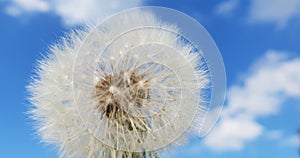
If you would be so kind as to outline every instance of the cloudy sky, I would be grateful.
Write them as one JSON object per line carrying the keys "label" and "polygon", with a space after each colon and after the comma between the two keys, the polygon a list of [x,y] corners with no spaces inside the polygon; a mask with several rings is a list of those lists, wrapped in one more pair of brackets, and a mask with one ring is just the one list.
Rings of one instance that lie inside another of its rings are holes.
{"label": "cloudy sky", "polygon": [[33,70],[35,61],[41,57],[41,53],[46,52],[49,44],[54,43],[71,28],[85,20],[100,19],[120,10],[137,6],[149,5],[162,6],[176,9],[189,15],[201,23],[208,31],[214,39],[220,50],[225,64],[227,76],[227,93],[225,105],[220,119],[209,135],[202,139],[192,140],[189,144],[175,152],[173,157],[187,157],[196,158],[201,157],[220,158],[224,157],[237,158],[269,157],[276,158],[286,157],[291,158],[297,158],[299,143],[296,130],[300,127],[300,11],[300,0],[219,0],[206,1],[184,0],[173,1],[143,0],[133,0],[125,2],[121,0],[53,0],[49,1],[39,0],[0,0],[0,72],[1,76],[0,81],[0,123],[1,127],[0,134],[0,151],[1,157],[15,158],[19,157],[30,158],[50,158],[57,157],[56,151],[40,143],[38,138],[34,134],[29,121],[25,113],[29,104],[25,101],[26,94],[25,87],[28,83]]}

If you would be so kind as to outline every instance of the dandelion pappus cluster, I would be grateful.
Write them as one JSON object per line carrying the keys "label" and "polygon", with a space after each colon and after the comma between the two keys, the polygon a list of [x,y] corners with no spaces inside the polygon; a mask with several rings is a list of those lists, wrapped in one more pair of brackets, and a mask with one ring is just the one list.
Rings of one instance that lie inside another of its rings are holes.
{"label": "dandelion pappus cluster", "polygon": [[160,151],[173,144],[182,144],[188,137],[192,129],[198,129],[205,109],[202,105],[203,99],[200,94],[203,89],[207,88],[208,79],[206,70],[201,66],[205,64],[200,60],[201,54],[192,44],[182,41],[179,29],[169,24],[163,24],[154,14],[137,9],[121,13],[111,17],[93,28],[79,29],[62,39],[61,43],[52,46],[49,55],[40,61],[38,65],[36,76],[28,87],[31,94],[29,99],[33,106],[30,112],[32,119],[36,121],[35,127],[43,142],[54,145],[60,150],[60,157],[77,158],[83,157],[94,158],[98,157],[133,158],[158,157]]}

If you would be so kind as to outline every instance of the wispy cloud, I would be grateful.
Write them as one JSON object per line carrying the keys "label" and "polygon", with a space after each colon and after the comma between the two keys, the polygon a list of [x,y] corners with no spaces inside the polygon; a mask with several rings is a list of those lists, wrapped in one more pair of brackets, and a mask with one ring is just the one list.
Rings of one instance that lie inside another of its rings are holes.
{"label": "wispy cloud", "polygon": [[290,20],[295,17],[300,16],[300,0],[251,0],[249,17],[251,22],[261,22],[265,23],[266,22],[273,23],[277,24],[278,27],[282,27],[286,26],[289,21]]}
{"label": "wispy cloud", "polygon": [[53,13],[61,17],[65,24],[72,25],[80,23],[86,20],[99,20],[118,11],[125,9],[142,5],[143,0],[132,0],[128,1],[120,0],[108,0],[110,1],[104,0],[55,0],[51,1],[41,0],[13,0],[7,5],[6,9],[6,13],[13,16],[17,17],[28,14],[39,13]]}
{"label": "wispy cloud", "polygon": [[300,144],[300,138],[296,135],[292,135],[294,136],[291,136],[284,140],[282,143],[283,146],[287,146],[298,147]]}
{"label": "wispy cloud", "polygon": [[264,137],[270,140],[276,141],[277,142],[279,146],[284,147],[298,147],[300,144],[300,137],[295,134],[286,136],[282,130],[274,130],[272,131],[266,131],[264,135]]}
{"label": "wispy cloud", "polygon": [[19,16],[23,13],[25,12],[29,13],[40,12],[46,12],[50,10],[50,6],[48,2],[43,0],[12,0],[10,6],[9,4],[6,8],[6,13],[13,16]]}
{"label": "wispy cloud", "polygon": [[221,15],[226,15],[230,14],[237,8],[239,4],[239,0],[227,0],[223,2],[222,2],[215,7],[215,13]]}
{"label": "wispy cloud", "polygon": [[265,138],[269,139],[270,140],[279,140],[283,138],[283,131],[279,130],[271,130],[273,131],[269,131],[265,132]]}
{"label": "wispy cloud", "polygon": [[[290,21],[291,20],[295,18],[300,18],[300,0],[250,0],[249,5],[247,8],[246,12],[246,16],[244,17],[249,23],[274,24],[279,28],[284,28]],[[227,0],[218,4],[215,8],[215,13],[222,16],[230,15],[234,13],[234,12],[239,6],[242,1],[240,0]]]}
{"label": "wispy cloud", "polygon": [[[299,71],[300,63],[300,58],[289,59],[287,52],[282,52],[271,50],[266,52],[264,56],[254,64],[247,74],[244,77],[241,84],[236,84],[230,87],[228,91],[227,102],[228,103],[224,110],[220,121],[209,135],[205,138],[205,145],[214,150],[239,150],[243,148],[246,143],[257,138],[266,131],[262,125],[256,119],[260,117],[267,117],[275,114],[279,112],[280,108],[287,99],[292,98],[300,98],[300,86],[300,75]],[[279,136],[280,134],[272,133],[273,137]]]}

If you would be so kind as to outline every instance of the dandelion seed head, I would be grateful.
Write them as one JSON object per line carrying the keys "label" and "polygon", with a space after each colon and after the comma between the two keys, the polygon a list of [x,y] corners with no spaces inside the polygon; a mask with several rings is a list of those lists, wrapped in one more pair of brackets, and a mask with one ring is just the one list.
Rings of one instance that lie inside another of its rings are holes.
{"label": "dandelion seed head", "polygon": [[206,63],[201,60],[203,54],[191,44],[184,41],[180,35],[180,29],[175,26],[163,23],[153,13],[137,9],[125,12],[113,16],[96,26],[80,29],[72,32],[58,43],[52,46],[47,56],[40,60],[37,67],[36,76],[28,87],[31,96],[29,100],[33,105],[29,115],[36,121],[35,127],[42,140],[46,143],[55,145],[60,150],[60,157],[76,158],[81,157],[142,157],[147,151],[148,157],[155,157],[156,151],[165,148],[171,144],[175,145],[186,141],[189,136],[189,131],[194,128],[201,128],[201,121],[206,109],[201,93],[208,85],[209,81],[207,70],[203,67]]}

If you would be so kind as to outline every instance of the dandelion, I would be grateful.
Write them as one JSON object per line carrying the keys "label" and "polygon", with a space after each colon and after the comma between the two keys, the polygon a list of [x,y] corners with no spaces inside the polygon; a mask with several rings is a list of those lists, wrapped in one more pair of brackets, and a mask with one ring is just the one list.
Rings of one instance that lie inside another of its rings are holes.
{"label": "dandelion", "polygon": [[200,129],[201,121],[206,109],[204,105],[203,91],[208,88],[209,80],[202,53],[180,35],[180,29],[173,25],[162,22],[155,14],[141,9],[133,9],[113,16],[94,27],[89,26],[75,30],[50,47],[48,54],[38,62],[35,76],[28,87],[32,107],[29,112],[31,117],[35,122],[35,127],[43,142],[54,145],[58,148],[60,157],[76,158],[83,157],[94,158],[98,157],[127,158],[141,158],[152,157],[156,158],[168,147],[184,143],[194,129]]}

